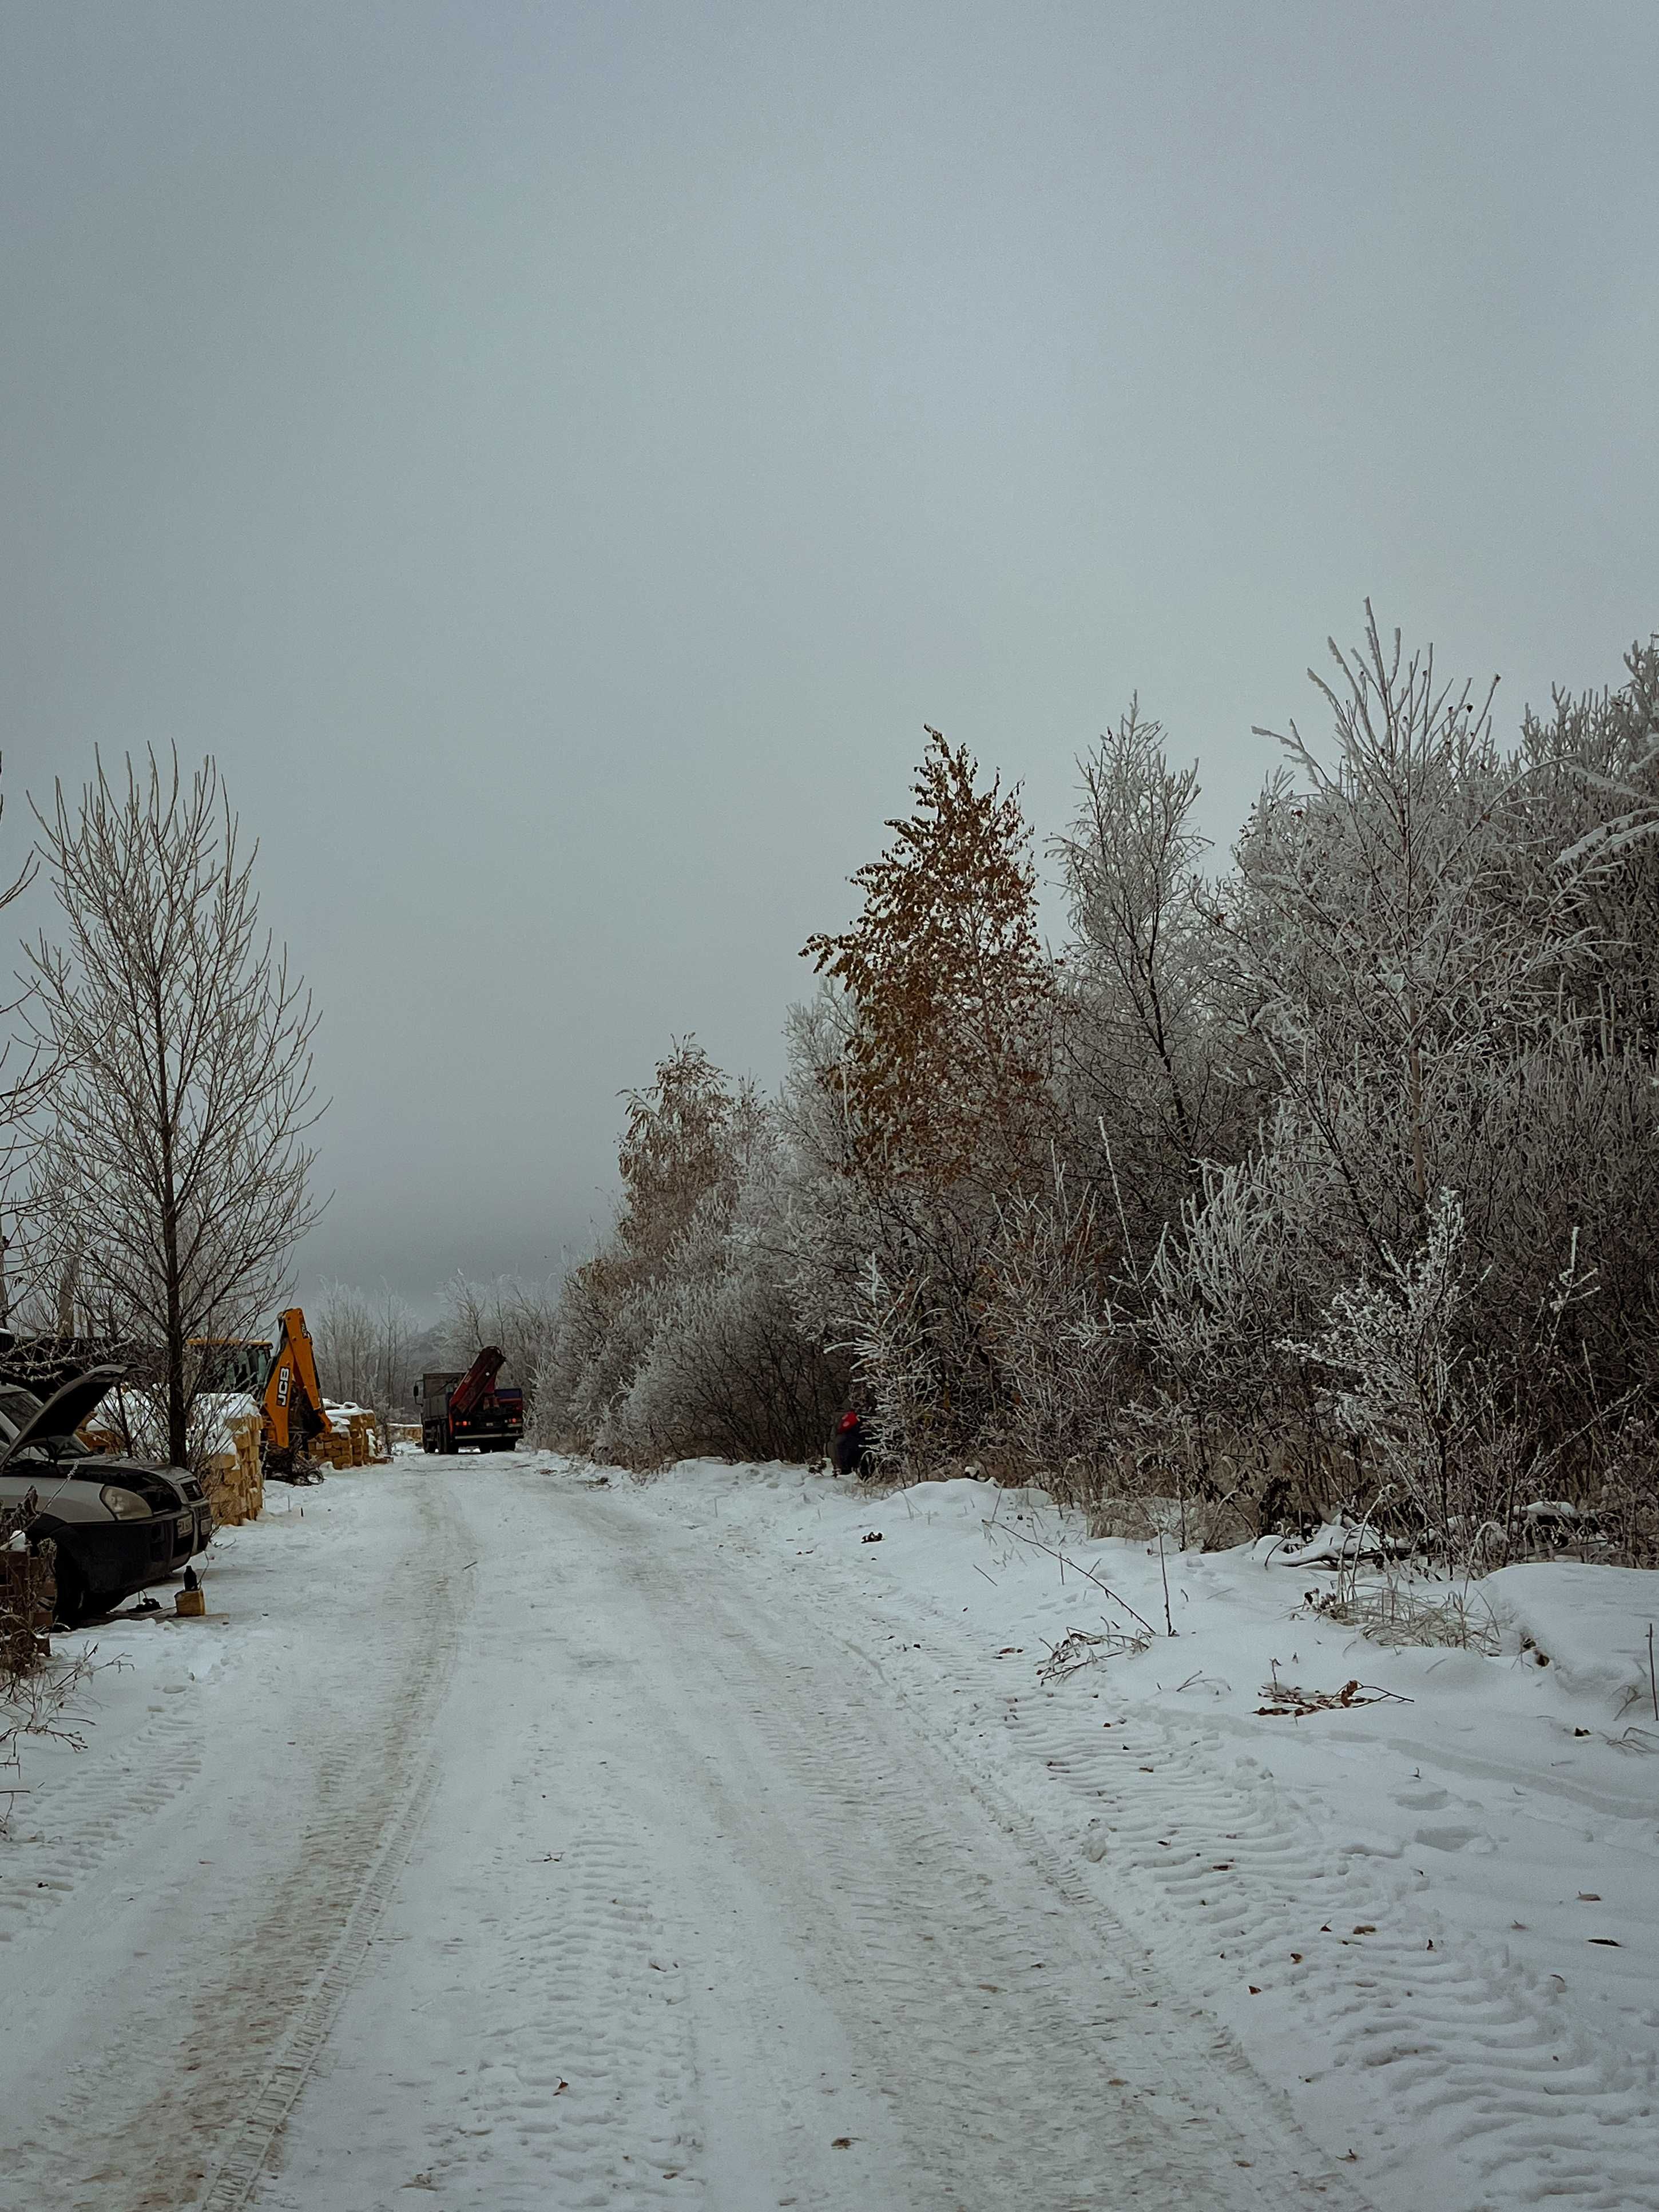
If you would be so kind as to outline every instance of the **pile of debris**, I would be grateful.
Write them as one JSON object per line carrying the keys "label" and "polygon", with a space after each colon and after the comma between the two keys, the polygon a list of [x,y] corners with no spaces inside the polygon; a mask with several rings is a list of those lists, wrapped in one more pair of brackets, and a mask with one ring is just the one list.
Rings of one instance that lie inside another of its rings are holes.
{"label": "pile of debris", "polygon": [[1310,1689],[1278,1680],[1275,1667],[1271,1682],[1262,1686],[1261,1694],[1270,1701],[1255,1709],[1259,1717],[1301,1718],[1319,1711],[1345,1710],[1380,1702],[1413,1703],[1413,1699],[1386,1688],[1351,1680],[1338,1689],[1328,1691]]}

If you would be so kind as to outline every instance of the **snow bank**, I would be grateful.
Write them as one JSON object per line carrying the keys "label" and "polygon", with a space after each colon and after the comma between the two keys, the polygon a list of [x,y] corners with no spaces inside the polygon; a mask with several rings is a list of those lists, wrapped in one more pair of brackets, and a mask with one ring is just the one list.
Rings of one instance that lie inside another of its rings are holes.
{"label": "snow bank", "polygon": [[1595,1707],[1599,1722],[1644,1715],[1659,1727],[1659,1715],[1653,1711],[1649,1634],[1659,1620],[1659,1576],[1643,1571],[1563,1560],[1509,1566],[1474,1584],[1511,1638],[1510,1648],[1540,1667],[1548,1666],[1560,1687]]}

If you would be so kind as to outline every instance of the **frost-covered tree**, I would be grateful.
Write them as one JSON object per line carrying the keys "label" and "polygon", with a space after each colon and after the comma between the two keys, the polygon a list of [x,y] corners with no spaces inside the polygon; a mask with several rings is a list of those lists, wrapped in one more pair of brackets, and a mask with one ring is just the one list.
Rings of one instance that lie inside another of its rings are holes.
{"label": "frost-covered tree", "polygon": [[[1591,884],[1561,861],[1570,829],[1582,852],[1599,849],[1583,821],[1587,793],[1614,799],[1607,761],[1638,762],[1647,711],[1635,695],[1557,714],[1556,739],[1582,757],[1547,750],[1537,725],[1514,754],[1498,750],[1485,696],[1436,681],[1431,658],[1385,649],[1374,621],[1358,655],[1336,655],[1341,681],[1321,689],[1334,723],[1328,760],[1293,729],[1285,743],[1290,768],[1263,795],[1214,899],[1218,944],[1252,1034],[1268,1055],[1277,1093],[1249,1162],[1207,1182],[1165,1238],[1149,1328],[1166,1395],[1201,1432],[1207,1414],[1256,1432],[1297,1428],[1317,1461],[1326,1392],[1282,1358],[1291,1335],[1337,1325],[1358,1283],[1421,1283],[1455,1205],[1463,1285],[1455,1315],[1460,1357],[1480,1370],[1501,1431],[1592,1460],[1610,1436],[1603,1416],[1653,1370],[1656,1198],[1646,1167],[1659,1127],[1638,964],[1594,906],[1614,865],[1630,883],[1639,847],[1589,863]],[[1577,1285],[1564,1310],[1558,1297],[1564,1268]]]}
{"label": "frost-covered tree", "polygon": [[1161,1223],[1178,1209],[1204,1163],[1235,1157],[1247,1134],[1254,1092],[1243,1078],[1251,1060],[1229,1019],[1228,978],[1218,953],[1201,864],[1208,846],[1192,818],[1200,792],[1196,769],[1170,766],[1159,723],[1142,719],[1134,700],[1117,726],[1080,764],[1080,806],[1068,835],[1054,842],[1073,934],[1064,963],[1060,1049],[1079,1148],[1085,1156],[1097,1139],[1109,1150],[1114,1206],[1127,1206],[1130,1231],[1151,1249]]}
{"label": "frost-covered tree", "polygon": [[586,1447],[605,1434],[612,1409],[623,1401],[652,1340],[652,1290],[687,1235],[702,1201],[732,1176],[729,1137],[734,1117],[748,1107],[695,1040],[688,1036],[659,1064],[650,1086],[625,1094],[627,1114],[617,1158],[623,1193],[614,1229],[595,1253],[568,1274],[538,1349],[533,1393],[534,1431],[544,1443]]}
{"label": "frost-covered tree", "polygon": [[1525,856],[1532,869],[1558,884],[1583,950],[1572,980],[1577,996],[1609,1024],[1616,1042],[1651,1053],[1659,1033],[1659,639],[1628,651],[1623,686],[1577,696],[1557,690],[1548,718],[1526,713],[1517,757],[1525,772],[1530,842]]}
{"label": "frost-covered tree", "polygon": [[790,1172],[786,1138],[777,1116],[770,1112],[747,1115],[733,1130],[734,1179],[717,1184],[702,1200],[672,1261],[653,1285],[649,1344],[607,1429],[616,1445],[632,1456],[684,1456],[697,1453],[735,1458],[813,1457],[822,1449],[845,1395],[847,1363],[802,1324],[791,1291],[792,1255],[786,1229]]}
{"label": "frost-covered tree", "polygon": [[32,1203],[61,1251],[78,1255],[77,1297],[110,1334],[133,1337],[159,1351],[169,1455],[182,1464],[187,1451],[194,1379],[191,1339],[245,1334],[275,1302],[295,1243],[315,1217],[308,1134],[319,1114],[311,1073],[315,1017],[309,997],[259,926],[254,862],[210,759],[189,779],[152,753],[112,778],[101,762],[76,800],[58,785],[52,810],[40,814],[40,842],[62,930],[24,948],[30,990],[24,1018],[52,1079],[39,1113]]}
{"label": "frost-covered tree", "polygon": [[539,1439],[646,1467],[696,1455],[740,1457],[810,1456],[822,1448],[845,1388],[845,1365],[799,1318],[792,1289],[796,1264],[787,1227],[792,1157],[782,1118],[747,1085],[732,1086],[690,1038],[661,1063],[649,1088],[630,1095],[618,1160],[624,1192],[615,1229],[597,1252],[567,1277],[545,1332],[536,1373],[533,1419]]}
{"label": "frost-covered tree", "polygon": [[540,1370],[540,1402],[562,1433],[641,1462],[688,1450],[803,1449],[848,1374],[887,1467],[916,1474],[975,1461],[1087,1498],[1133,1481],[1226,1500],[1265,1521],[1380,1502],[1445,1558],[1488,1557],[1516,1537],[1527,1486],[1612,1505],[1633,1547],[1659,1543],[1651,1448],[1659,1411],[1659,644],[1632,649],[1620,688],[1556,699],[1500,745],[1488,690],[1445,682],[1366,611],[1364,636],[1317,685],[1324,729],[1285,733],[1283,763],[1215,873],[1194,822],[1198,785],[1134,706],[1084,762],[1077,817],[1054,846],[1073,936],[1054,963],[1042,949],[1029,838],[1016,796],[930,730],[910,814],[855,882],[862,903],[848,928],[810,941],[822,989],[789,1016],[784,1089],[763,1106],[688,1055],[631,1104],[617,1230],[566,1283]]}
{"label": "frost-covered tree", "polygon": [[1291,771],[1267,787],[1238,847],[1236,872],[1215,902],[1218,934],[1240,1001],[1271,1055],[1279,1085],[1326,1146],[1342,1180],[1348,1233],[1376,1255],[1420,1236],[1432,1193],[1447,1181],[1437,1153],[1484,1066],[1535,1038],[1571,942],[1547,895],[1517,901],[1510,857],[1524,823],[1515,774],[1493,742],[1488,694],[1437,678],[1431,652],[1405,659],[1398,632],[1387,647],[1369,610],[1364,645],[1351,655],[1331,645],[1339,682],[1312,677],[1331,714],[1330,762],[1292,724],[1282,740]]}

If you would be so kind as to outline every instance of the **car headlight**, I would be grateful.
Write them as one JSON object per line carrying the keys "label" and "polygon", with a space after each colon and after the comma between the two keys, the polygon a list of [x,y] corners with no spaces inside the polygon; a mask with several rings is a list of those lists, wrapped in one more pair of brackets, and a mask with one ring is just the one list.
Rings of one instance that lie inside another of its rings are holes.
{"label": "car headlight", "polygon": [[151,1517],[151,1507],[138,1493],[113,1484],[106,1484],[100,1488],[100,1500],[112,1515],[119,1519],[133,1519]]}

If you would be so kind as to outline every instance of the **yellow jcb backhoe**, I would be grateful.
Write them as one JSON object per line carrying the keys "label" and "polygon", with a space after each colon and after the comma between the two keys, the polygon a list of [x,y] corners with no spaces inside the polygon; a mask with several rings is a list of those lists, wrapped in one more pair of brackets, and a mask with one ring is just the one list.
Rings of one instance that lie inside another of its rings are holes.
{"label": "yellow jcb backhoe", "polygon": [[321,1480],[313,1446],[335,1433],[325,1407],[303,1311],[296,1307],[279,1315],[276,1346],[255,1340],[218,1340],[201,1345],[208,1389],[245,1392],[257,1401],[263,1418],[262,1462],[265,1475],[292,1482]]}
{"label": "yellow jcb backhoe", "polygon": [[311,1340],[301,1309],[291,1309],[278,1316],[277,1338],[262,1402],[265,1436],[264,1463],[267,1474],[291,1481],[319,1479],[311,1448],[315,1441],[333,1433],[316,1374]]}

